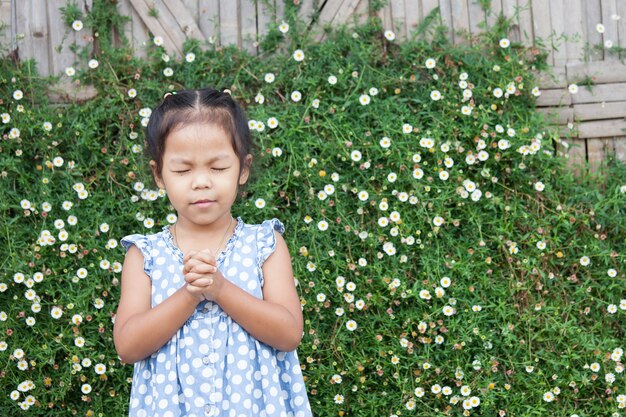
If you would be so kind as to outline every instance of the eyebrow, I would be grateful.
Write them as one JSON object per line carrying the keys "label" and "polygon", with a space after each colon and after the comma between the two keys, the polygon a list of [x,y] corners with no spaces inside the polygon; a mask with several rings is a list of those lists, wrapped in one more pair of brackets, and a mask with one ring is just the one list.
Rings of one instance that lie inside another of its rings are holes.
{"label": "eyebrow", "polygon": [[[171,163],[187,164],[191,163],[190,159],[182,157],[173,157],[169,159]],[[228,154],[219,154],[209,158],[208,162],[212,162],[226,159],[230,158]]]}

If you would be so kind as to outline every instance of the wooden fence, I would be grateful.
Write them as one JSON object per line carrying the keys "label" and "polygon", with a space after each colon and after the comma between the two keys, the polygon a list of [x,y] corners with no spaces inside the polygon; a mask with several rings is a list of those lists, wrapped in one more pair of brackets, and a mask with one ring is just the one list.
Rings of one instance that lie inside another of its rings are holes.
{"label": "wooden fence", "polygon": [[[553,74],[543,77],[541,84],[542,94],[538,101],[539,110],[551,115],[557,127],[570,136],[568,151],[573,165],[587,160],[592,170],[601,170],[609,154],[626,162],[626,68],[624,64],[626,43],[626,0],[492,0],[490,13],[485,12],[477,0],[388,0],[383,8],[376,13],[386,28],[394,31],[400,39],[406,39],[419,22],[435,8],[439,9],[441,20],[447,27],[449,36],[455,43],[467,42],[470,36],[480,31],[481,22],[492,24],[499,13],[515,19],[508,38],[530,45],[540,42],[555,46],[548,57],[553,68]],[[284,15],[284,0],[117,0],[118,11],[131,18],[124,30],[138,56],[145,55],[144,47],[155,36],[162,36],[166,50],[172,55],[180,55],[185,38],[194,38],[205,44],[229,45],[234,44],[256,53],[259,40],[267,31],[268,25],[280,24]],[[77,32],[65,27],[59,8],[66,5],[67,0],[0,0],[0,21],[5,29],[0,33],[0,43],[5,51],[21,59],[36,58],[41,74],[60,74],[68,66],[76,65],[76,58],[69,48],[73,44],[84,45],[92,34],[85,30]],[[371,14],[369,0],[300,0],[299,15],[320,40],[323,36],[322,27],[364,22]],[[577,94],[571,94],[567,87],[573,83],[593,83],[589,90],[581,86]],[[88,14],[94,0],[72,0]]]}

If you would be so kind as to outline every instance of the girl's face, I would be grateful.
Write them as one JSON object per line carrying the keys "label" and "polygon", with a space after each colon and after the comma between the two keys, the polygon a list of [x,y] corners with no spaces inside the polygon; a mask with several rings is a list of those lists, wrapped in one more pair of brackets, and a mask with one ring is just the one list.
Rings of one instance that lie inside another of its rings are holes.
{"label": "girl's face", "polygon": [[245,184],[248,178],[251,155],[247,155],[244,166],[241,170],[238,156],[235,152],[228,134],[219,125],[206,123],[196,123],[173,130],[166,138],[161,173],[157,174],[155,161],[150,162],[158,186],[165,189],[172,206],[177,210],[178,222],[187,222],[191,225],[204,226],[220,222],[230,221],[230,211],[237,195],[238,186]]}

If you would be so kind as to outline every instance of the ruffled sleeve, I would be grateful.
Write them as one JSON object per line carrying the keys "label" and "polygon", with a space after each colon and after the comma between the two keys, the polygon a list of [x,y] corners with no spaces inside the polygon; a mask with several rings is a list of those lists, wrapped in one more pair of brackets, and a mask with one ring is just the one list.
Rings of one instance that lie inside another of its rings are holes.
{"label": "ruffled sleeve", "polygon": [[257,252],[258,254],[257,263],[260,268],[268,257],[276,250],[276,237],[274,231],[276,231],[282,235],[284,232],[284,225],[279,220],[274,218],[274,219],[264,221],[259,227],[257,233]]}
{"label": "ruffled sleeve", "polygon": [[151,246],[148,237],[144,235],[138,234],[134,234],[125,237],[121,239],[121,245],[128,251],[131,245],[135,245],[140,251],[144,258],[144,270],[149,276],[152,269],[153,263]]}

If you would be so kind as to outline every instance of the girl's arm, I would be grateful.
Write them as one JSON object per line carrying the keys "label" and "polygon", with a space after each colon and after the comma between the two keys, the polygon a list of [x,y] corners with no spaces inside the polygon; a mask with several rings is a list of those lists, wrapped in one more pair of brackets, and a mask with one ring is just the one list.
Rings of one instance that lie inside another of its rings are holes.
{"label": "girl's arm", "polygon": [[137,247],[133,245],[129,249],[126,255],[122,271],[121,297],[114,324],[114,341],[116,350],[121,359],[127,363],[134,363],[147,357],[163,346],[178,330],[192,314],[200,300],[189,292],[184,286],[156,307],[151,309],[151,284],[150,279],[143,269],[144,260],[143,256]]}
{"label": "girl's arm", "polygon": [[[258,340],[282,351],[291,351],[297,348],[302,337],[303,327],[303,321],[300,301],[295,287],[291,263],[291,258],[284,240],[280,234],[274,232],[276,237],[276,249],[265,261],[262,268],[264,277],[263,299],[258,299],[223,277],[219,271],[213,273],[213,283],[205,288],[204,293],[205,298],[214,300],[229,315],[252,336]],[[202,274],[193,274],[195,279],[190,284],[193,288],[196,279],[201,279]],[[212,259],[202,259],[203,262],[210,263]],[[207,254],[197,254],[203,257]]]}

